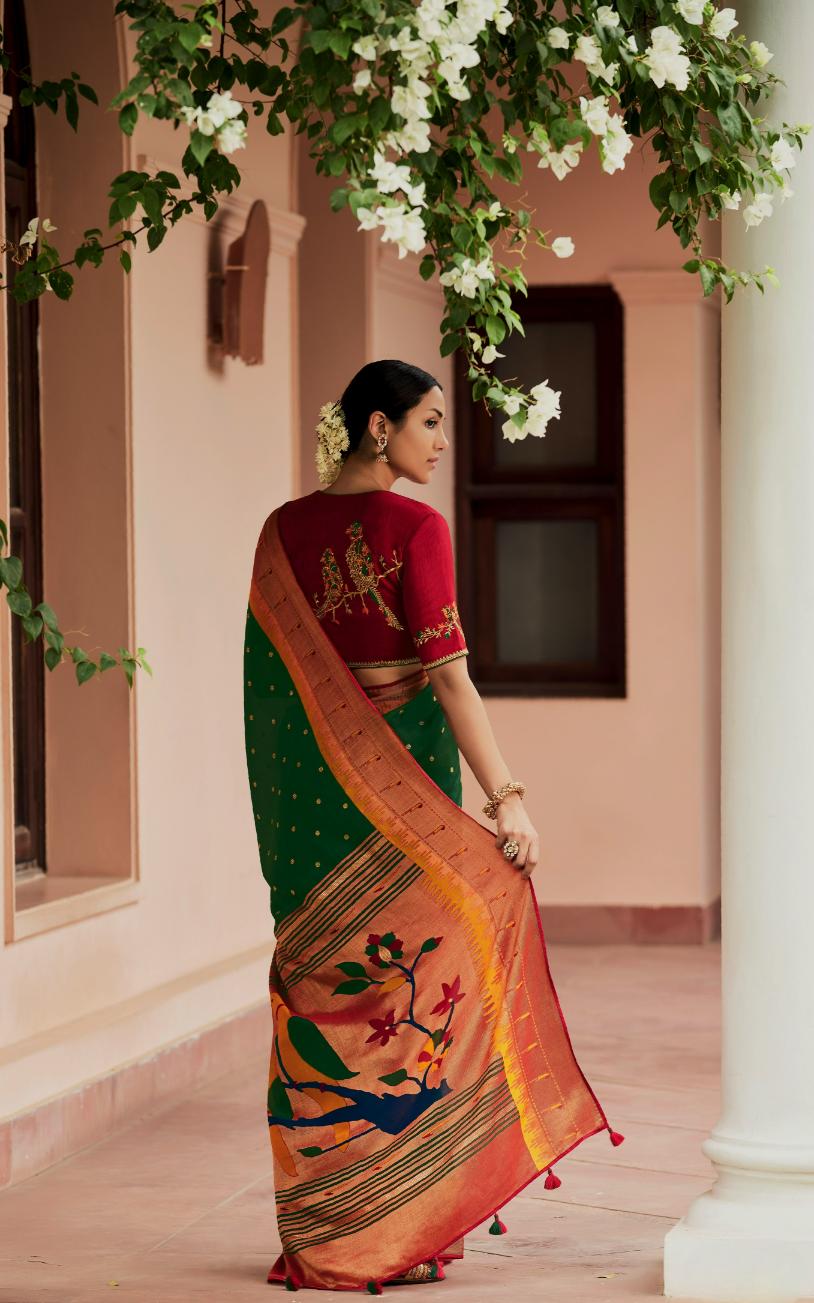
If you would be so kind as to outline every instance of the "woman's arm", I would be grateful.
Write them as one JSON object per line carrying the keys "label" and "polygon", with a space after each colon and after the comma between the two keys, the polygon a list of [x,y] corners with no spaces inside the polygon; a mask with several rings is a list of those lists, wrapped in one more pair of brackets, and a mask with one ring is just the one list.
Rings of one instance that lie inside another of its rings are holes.
{"label": "woman's arm", "polygon": [[[443,709],[461,753],[487,796],[513,777],[499,749],[483,702],[469,675],[465,657],[461,656],[427,670],[434,693]],[[539,838],[518,795],[513,793],[498,804],[496,844],[501,847],[511,837],[519,843],[520,851],[511,862],[522,870],[524,878],[530,876],[539,861]]]}

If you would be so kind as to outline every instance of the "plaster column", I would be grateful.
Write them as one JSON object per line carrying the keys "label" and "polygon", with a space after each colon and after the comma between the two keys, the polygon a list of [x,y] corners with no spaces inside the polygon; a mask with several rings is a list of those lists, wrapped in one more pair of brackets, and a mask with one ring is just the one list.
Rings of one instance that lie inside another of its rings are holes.
{"label": "plaster column", "polygon": [[[789,1302],[814,1296],[814,673],[814,236],[814,138],[809,138],[790,177],[795,194],[757,228],[746,229],[740,212],[725,215],[724,261],[741,268],[775,267],[781,287],[739,291],[723,311],[722,476],[723,487],[722,934],[723,1024],[721,1118],[701,1147],[719,1172],[712,1189],[695,1200],[665,1240],[664,1295],[681,1299]],[[810,51],[814,33],[814,7],[805,0],[746,0],[738,6],[739,32],[765,42],[775,57],[770,66],[787,82],[755,110],[777,124],[811,120]]]}

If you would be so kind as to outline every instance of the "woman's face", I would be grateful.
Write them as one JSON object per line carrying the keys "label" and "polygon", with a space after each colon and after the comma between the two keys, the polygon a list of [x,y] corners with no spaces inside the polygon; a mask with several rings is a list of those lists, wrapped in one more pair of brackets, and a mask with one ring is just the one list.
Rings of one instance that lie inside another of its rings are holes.
{"label": "woman's face", "polygon": [[434,385],[407,414],[403,425],[398,429],[380,412],[373,413],[370,424],[375,439],[383,425],[388,437],[385,451],[389,462],[397,475],[402,475],[414,482],[424,484],[429,482],[439,458],[450,445],[443,428],[445,416],[445,401],[443,392]]}

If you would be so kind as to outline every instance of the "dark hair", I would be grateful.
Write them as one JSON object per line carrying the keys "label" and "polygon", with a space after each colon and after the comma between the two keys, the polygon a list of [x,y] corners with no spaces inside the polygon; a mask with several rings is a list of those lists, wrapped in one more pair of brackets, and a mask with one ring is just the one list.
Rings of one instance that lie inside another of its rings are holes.
{"label": "dark hair", "polygon": [[388,419],[398,425],[432,387],[443,388],[433,376],[420,368],[399,360],[385,359],[368,363],[357,372],[344,390],[340,402],[349,436],[349,452],[357,451],[368,425],[370,414],[374,411],[382,411]]}

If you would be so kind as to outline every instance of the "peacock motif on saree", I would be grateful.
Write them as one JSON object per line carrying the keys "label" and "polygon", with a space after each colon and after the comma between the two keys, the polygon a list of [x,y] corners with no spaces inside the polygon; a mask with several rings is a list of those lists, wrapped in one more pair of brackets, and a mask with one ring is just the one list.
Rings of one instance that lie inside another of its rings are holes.
{"label": "peacock motif on saree", "polygon": [[350,542],[344,554],[351,583],[346,582],[332,546],[326,547],[321,556],[321,567],[324,591],[322,599],[314,592],[315,613],[320,620],[329,614],[335,622],[340,607],[349,613],[352,611],[352,600],[357,597],[361,599],[363,610],[368,613],[367,598],[372,601],[384,617],[388,626],[401,631],[403,626],[395,613],[387,604],[379,591],[379,584],[387,575],[400,572],[403,562],[393,549],[391,565],[380,553],[379,564],[381,568],[377,570],[370,548],[364,537],[362,523],[356,519],[346,528]]}

